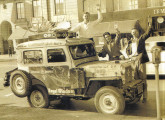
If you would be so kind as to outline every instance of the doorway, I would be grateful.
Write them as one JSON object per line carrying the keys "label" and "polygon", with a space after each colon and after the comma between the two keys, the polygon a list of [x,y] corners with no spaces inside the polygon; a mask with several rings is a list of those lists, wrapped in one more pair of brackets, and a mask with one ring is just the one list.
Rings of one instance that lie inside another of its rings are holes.
{"label": "doorway", "polygon": [[0,26],[0,54],[7,54],[8,52],[8,48],[10,45],[13,50],[13,44],[11,40],[9,41],[8,39],[9,37],[12,33],[12,28],[11,23],[7,21],[3,21]]}

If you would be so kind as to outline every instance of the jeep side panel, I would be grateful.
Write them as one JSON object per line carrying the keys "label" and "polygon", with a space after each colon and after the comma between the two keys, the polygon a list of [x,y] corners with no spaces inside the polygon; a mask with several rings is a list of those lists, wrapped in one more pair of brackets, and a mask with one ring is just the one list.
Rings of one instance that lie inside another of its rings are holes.
{"label": "jeep side panel", "polygon": [[[19,64],[19,69],[23,70],[28,72],[33,80],[32,81],[36,79],[40,81],[44,84],[48,91],[49,95],[53,95],[70,94],[74,95],[74,91],[72,89],[71,91],[70,76],[71,61],[70,61],[66,46],[62,46],[56,47],[58,46],[54,47],[40,48],[29,50],[24,50],[22,54],[23,60],[22,59],[20,66]],[[40,62],[36,62],[35,59],[40,60]],[[39,57],[38,53],[38,51],[42,52],[40,53],[39,54],[41,54]]]}
{"label": "jeep side panel", "polygon": [[31,67],[30,66],[29,71],[35,78],[40,80],[44,82],[48,88],[49,89],[54,90],[58,88],[65,87],[63,88],[68,87],[70,87],[68,75],[69,71],[69,66],[65,65],[67,66],[63,65],[65,66],[52,66],[44,67],[46,66],[38,67]]}

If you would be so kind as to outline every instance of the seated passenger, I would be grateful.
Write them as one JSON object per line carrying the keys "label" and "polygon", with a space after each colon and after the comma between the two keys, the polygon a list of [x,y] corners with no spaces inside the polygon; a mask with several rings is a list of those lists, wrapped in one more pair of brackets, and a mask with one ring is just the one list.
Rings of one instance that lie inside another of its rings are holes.
{"label": "seated passenger", "polygon": [[85,46],[84,45],[82,46],[74,46],[71,48],[71,52],[74,58],[78,58],[87,56],[87,52]]}

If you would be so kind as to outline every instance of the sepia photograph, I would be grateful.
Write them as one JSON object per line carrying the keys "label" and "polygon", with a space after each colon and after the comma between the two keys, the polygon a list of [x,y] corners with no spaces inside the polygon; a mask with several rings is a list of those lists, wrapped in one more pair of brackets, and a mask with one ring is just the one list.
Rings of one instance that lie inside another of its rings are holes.
{"label": "sepia photograph", "polygon": [[165,0],[0,0],[0,120],[165,120]]}

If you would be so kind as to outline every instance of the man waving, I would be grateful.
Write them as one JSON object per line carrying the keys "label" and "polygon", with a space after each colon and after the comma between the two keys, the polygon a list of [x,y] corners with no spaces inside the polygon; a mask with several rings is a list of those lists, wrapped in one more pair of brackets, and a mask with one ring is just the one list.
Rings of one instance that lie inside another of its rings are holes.
{"label": "man waving", "polygon": [[83,38],[87,38],[92,39],[93,37],[91,34],[93,27],[102,21],[103,19],[102,15],[100,11],[100,7],[97,8],[98,15],[98,19],[94,21],[90,21],[90,13],[89,12],[85,12],[83,15],[83,22],[78,23],[77,26],[76,26],[69,31],[73,32],[79,32],[79,37]]}

